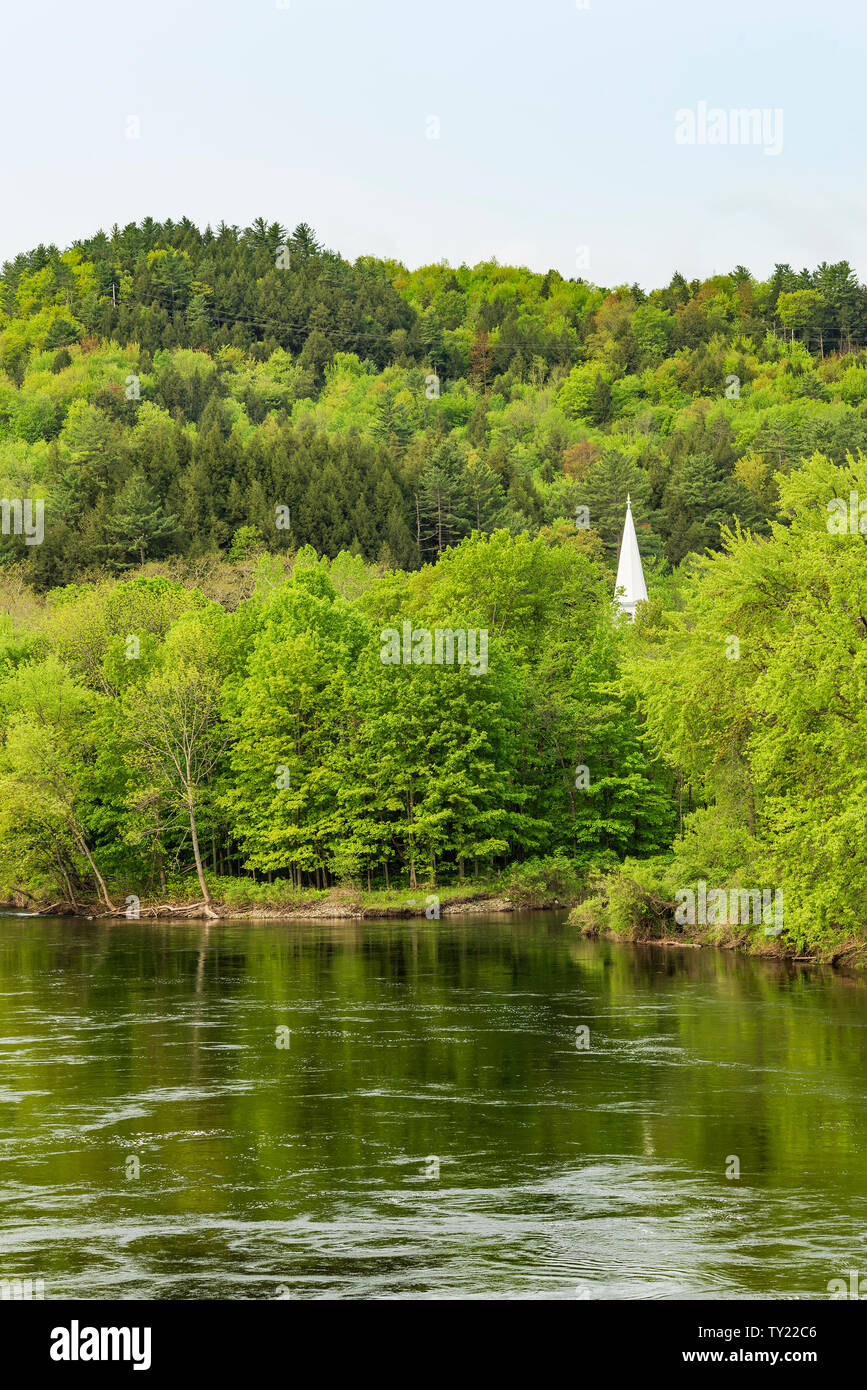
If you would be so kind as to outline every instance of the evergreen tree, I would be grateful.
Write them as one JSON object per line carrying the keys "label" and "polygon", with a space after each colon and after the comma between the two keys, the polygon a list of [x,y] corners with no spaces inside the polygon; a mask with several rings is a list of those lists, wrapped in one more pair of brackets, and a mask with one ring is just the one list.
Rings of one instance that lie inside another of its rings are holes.
{"label": "evergreen tree", "polygon": [[157,555],[168,548],[177,533],[178,523],[176,516],[168,514],[147,483],[140,475],[133,475],[117,499],[106,521],[105,529],[109,539],[106,547],[112,564],[118,568],[126,568],[137,562],[143,565],[149,556]]}

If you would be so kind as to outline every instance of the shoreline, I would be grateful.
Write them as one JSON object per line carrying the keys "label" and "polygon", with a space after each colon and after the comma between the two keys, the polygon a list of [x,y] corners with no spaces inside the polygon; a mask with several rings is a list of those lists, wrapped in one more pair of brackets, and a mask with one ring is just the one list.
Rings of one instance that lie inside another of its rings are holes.
{"label": "shoreline", "polygon": [[510,895],[482,890],[467,890],[439,900],[436,913],[428,917],[430,890],[417,889],[418,900],[395,902],[393,894],[366,893],[343,889],[301,896],[295,902],[269,905],[264,903],[231,904],[213,899],[209,913],[202,902],[141,902],[137,913],[131,916],[119,909],[110,912],[102,903],[8,901],[0,904],[0,913],[12,913],[26,917],[74,918],[80,921],[133,921],[209,923],[214,922],[295,922],[384,920],[413,921],[488,914],[499,915],[546,911],[568,913],[566,920],[579,937],[631,945],[641,945],[684,950],[719,949],[751,958],[851,971],[862,977],[867,970],[867,942],[849,938],[822,952],[803,954],[778,938],[770,940],[724,927],[686,931],[681,927],[651,931],[639,923],[620,931],[580,918],[581,902],[553,897]]}
{"label": "shoreline", "polygon": [[669,948],[694,949],[709,947],[755,958],[848,970],[862,975],[867,968],[867,932],[826,931],[823,938],[813,942],[797,942],[786,936],[784,920],[775,916],[773,929],[761,930],[762,922],[738,922],[738,913],[732,922],[680,922],[675,893],[665,881],[650,887],[621,870],[595,879],[587,893],[571,910],[567,921],[581,936],[635,944],[653,944]]}
{"label": "shoreline", "polygon": [[867,970],[867,941],[856,941],[829,948],[827,953],[800,954],[793,945],[775,940],[771,942],[742,933],[733,933],[722,928],[715,936],[705,933],[688,935],[680,931],[655,935],[637,928],[625,932],[599,927],[590,927],[571,920],[569,924],[577,927],[580,936],[586,939],[595,939],[624,944],[653,946],[671,949],[694,950],[710,949],[725,950],[748,958],[829,968],[839,972],[851,971],[863,977]]}
{"label": "shoreline", "polygon": [[529,911],[567,911],[575,904],[555,899],[523,899],[476,891],[440,900],[436,913],[429,916],[425,889],[418,889],[419,901],[405,903],[366,901],[372,894],[311,895],[291,904],[258,904],[236,905],[214,900],[208,913],[204,903],[141,903],[135,913],[108,910],[103,903],[90,902],[74,905],[67,903],[24,904],[19,901],[0,904],[0,911],[36,917],[73,917],[79,920],[126,921],[179,921],[207,923],[217,921],[292,921],[389,919],[400,920],[438,920],[443,917],[492,913],[506,914]]}

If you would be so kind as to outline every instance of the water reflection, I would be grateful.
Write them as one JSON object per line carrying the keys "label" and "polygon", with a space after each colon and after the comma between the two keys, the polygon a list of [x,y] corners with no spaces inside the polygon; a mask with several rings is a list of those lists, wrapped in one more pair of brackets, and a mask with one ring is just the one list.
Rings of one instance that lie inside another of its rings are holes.
{"label": "water reflection", "polygon": [[[47,1297],[505,1296],[510,1297],[826,1297],[827,1280],[867,1262],[861,1216],[865,1184],[867,990],[861,980],[719,953],[626,947],[577,941],[558,915],[425,922],[199,925],[0,918],[0,1196],[4,1205],[2,1276],[44,1276]],[[589,1029],[589,1048],[576,1047],[577,1029]]]}

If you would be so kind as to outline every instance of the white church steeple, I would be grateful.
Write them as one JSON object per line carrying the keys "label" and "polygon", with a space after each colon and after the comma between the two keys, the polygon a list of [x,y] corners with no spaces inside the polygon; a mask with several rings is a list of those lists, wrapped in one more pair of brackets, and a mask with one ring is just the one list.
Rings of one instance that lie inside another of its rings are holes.
{"label": "white church steeple", "polygon": [[625,591],[617,593],[616,600],[622,611],[628,615],[630,619],[634,619],[637,603],[647,600],[647,592],[631,509],[631,500],[628,494],[626,516],[620,549],[616,582],[616,589]]}

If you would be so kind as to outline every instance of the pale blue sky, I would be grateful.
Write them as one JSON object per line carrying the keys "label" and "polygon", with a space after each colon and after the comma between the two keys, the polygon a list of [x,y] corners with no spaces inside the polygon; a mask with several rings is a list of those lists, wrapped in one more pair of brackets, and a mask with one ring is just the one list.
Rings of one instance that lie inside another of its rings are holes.
{"label": "pale blue sky", "polygon": [[[473,262],[491,255],[608,284],[637,280],[647,287],[667,281],[675,267],[691,278],[728,270],[740,262],[764,277],[777,259],[799,266],[846,257],[867,277],[864,80],[867,9],[853,0],[659,0],[592,0],[584,11],[572,0],[369,0],[207,0],[88,0],[24,4],[3,16],[4,73],[0,96],[4,159],[0,260],[42,241],[60,243],[148,215],[247,225],[257,214],[291,225],[306,219],[327,244],[345,255],[388,254],[413,265],[440,259]],[[783,152],[771,158],[759,147],[675,144],[675,112],[703,101],[710,107],[783,108]],[[140,140],[125,138],[127,117],[141,119]],[[426,139],[428,117],[440,120],[440,139]],[[576,247],[589,247],[589,267],[577,268]]]}

